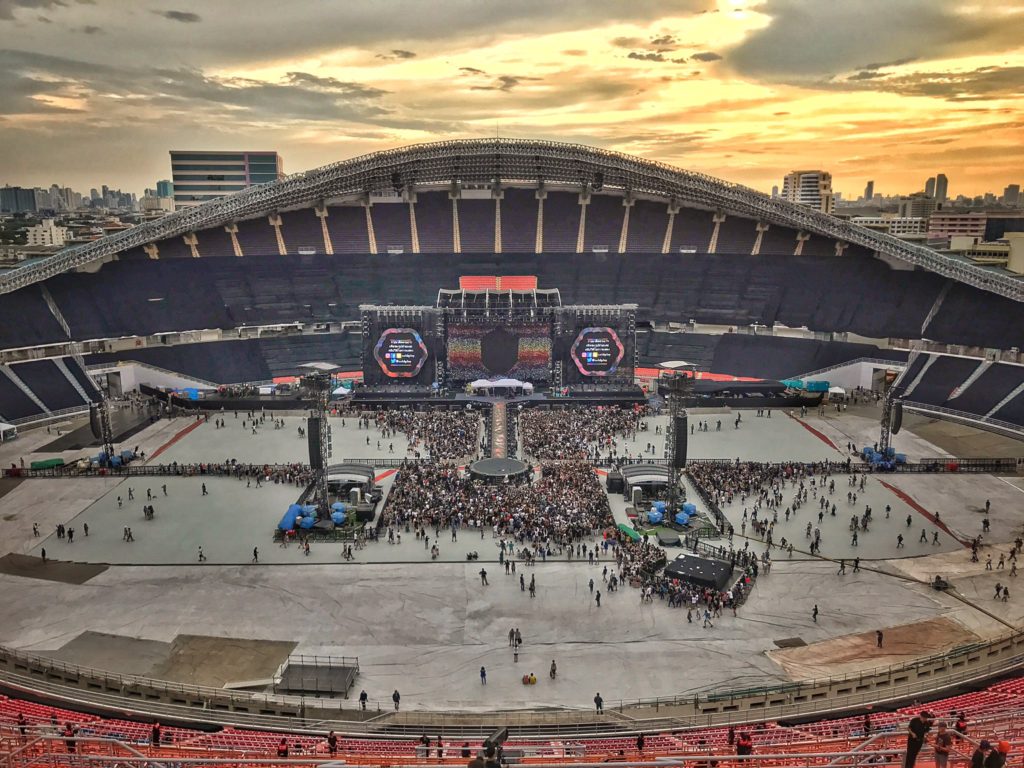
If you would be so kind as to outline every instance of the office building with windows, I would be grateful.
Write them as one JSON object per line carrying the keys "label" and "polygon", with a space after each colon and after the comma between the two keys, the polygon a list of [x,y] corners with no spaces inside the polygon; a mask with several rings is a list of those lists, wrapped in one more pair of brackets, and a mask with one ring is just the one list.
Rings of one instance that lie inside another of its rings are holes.
{"label": "office building with windows", "polygon": [[170,151],[174,205],[176,210],[192,207],[244,189],[250,186],[276,181],[284,175],[283,164],[277,152],[259,151],[188,151]]}

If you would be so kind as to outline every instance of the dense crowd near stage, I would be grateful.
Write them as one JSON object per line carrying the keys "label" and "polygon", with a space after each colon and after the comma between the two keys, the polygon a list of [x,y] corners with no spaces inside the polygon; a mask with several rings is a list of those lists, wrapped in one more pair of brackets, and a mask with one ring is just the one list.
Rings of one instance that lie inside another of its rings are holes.
{"label": "dense crowd near stage", "polygon": [[520,443],[525,454],[537,459],[585,459],[596,461],[602,457],[620,455],[621,449],[620,438],[634,440],[639,432],[646,429],[645,417],[650,416],[650,409],[646,406],[636,408],[628,407],[607,406],[594,408],[528,409],[522,413],[519,420]]}
{"label": "dense crowd near stage", "polygon": [[400,433],[409,440],[408,455],[413,458],[452,459],[468,457],[476,453],[480,420],[477,411],[425,410],[398,409],[374,412],[371,416],[358,416],[359,426],[367,430],[371,425],[381,431],[382,439],[387,440]]}

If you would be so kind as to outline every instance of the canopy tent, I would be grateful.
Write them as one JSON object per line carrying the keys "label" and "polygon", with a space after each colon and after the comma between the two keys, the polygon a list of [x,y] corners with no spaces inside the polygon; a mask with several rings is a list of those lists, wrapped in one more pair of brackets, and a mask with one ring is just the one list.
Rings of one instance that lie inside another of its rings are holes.
{"label": "canopy tent", "polygon": [[16,426],[8,423],[0,422],[0,442],[4,442],[15,439],[18,433]]}
{"label": "canopy tent", "polygon": [[847,394],[845,389],[841,387],[837,386],[830,386],[827,392],[831,395],[835,395],[844,396]]}
{"label": "canopy tent", "polygon": [[533,384],[515,379],[509,378],[500,378],[495,380],[479,379],[475,380],[467,386],[472,392],[483,391],[487,392],[499,390],[504,391],[521,391],[530,395],[534,390]]}

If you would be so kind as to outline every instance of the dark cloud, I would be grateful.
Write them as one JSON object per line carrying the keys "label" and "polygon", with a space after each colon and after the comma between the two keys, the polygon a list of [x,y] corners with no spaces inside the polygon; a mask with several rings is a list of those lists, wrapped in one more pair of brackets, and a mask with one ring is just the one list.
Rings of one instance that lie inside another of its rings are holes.
{"label": "dark cloud", "polygon": [[460,67],[459,70],[461,72],[468,75],[485,75],[486,73],[482,70],[477,68],[471,67]]}
{"label": "dark cloud", "polygon": [[358,83],[343,81],[330,77],[322,77],[302,72],[288,72],[285,78],[288,84],[307,88],[314,90],[334,93],[350,97],[361,98],[375,98],[385,95],[387,91]]}
{"label": "dark cloud", "polygon": [[661,53],[653,52],[643,52],[631,51],[626,58],[637,60],[656,62],[664,62],[668,59]]}
{"label": "dark cloud", "polygon": [[677,39],[674,35],[666,34],[652,38],[650,42],[653,46],[672,49],[679,43]]}
{"label": "dark cloud", "polygon": [[646,41],[642,38],[636,37],[616,37],[611,40],[611,44],[615,47],[624,48],[636,48],[646,45]]}
{"label": "dark cloud", "polygon": [[201,17],[196,13],[176,10],[169,10],[161,12],[155,12],[167,19],[184,23],[196,23],[201,21]]}
{"label": "dark cloud", "polygon": [[796,84],[812,84],[819,80],[858,70],[882,69],[883,65],[864,66],[863,62],[898,62],[926,58],[945,58],[971,53],[990,53],[1019,46],[1020,12],[1011,8],[1008,15],[992,11],[969,12],[962,3],[936,0],[858,0],[854,2],[808,2],[804,0],[763,0],[757,11],[772,17],[769,24],[751,34],[729,52],[729,64],[741,74]]}
{"label": "dark cloud", "polygon": [[824,87],[851,90],[865,88],[903,95],[932,97],[953,101],[969,101],[999,98],[1024,98],[1024,66],[1000,67],[988,66],[965,72],[918,72],[902,75],[886,75],[876,72],[863,71],[844,79],[831,82]]}
{"label": "dark cloud", "polygon": [[856,69],[865,70],[876,70],[904,65],[916,61],[918,57],[906,57],[892,61],[866,64],[857,66]]}
{"label": "dark cloud", "polygon": [[91,35],[99,33],[103,31],[101,27],[94,25],[87,25],[82,27],[80,31],[87,35]]}
{"label": "dark cloud", "polygon": [[66,6],[65,0],[0,0],[0,20],[10,20],[14,19],[15,11],[21,9],[49,9]]}
{"label": "dark cloud", "polygon": [[386,60],[406,60],[414,58],[418,55],[414,52],[402,49],[393,49],[387,53],[376,54],[376,58]]}
{"label": "dark cloud", "polygon": [[689,57],[693,60],[704,62],[709,62],[722,60],[722,56],[713,52],[699,52]]}
{"label": "dark cloud", "polygon": [[883,74],[877,71],[869,70],[864,70],[846,78],[850,81],[859,81],[875,79],[883,76]]}

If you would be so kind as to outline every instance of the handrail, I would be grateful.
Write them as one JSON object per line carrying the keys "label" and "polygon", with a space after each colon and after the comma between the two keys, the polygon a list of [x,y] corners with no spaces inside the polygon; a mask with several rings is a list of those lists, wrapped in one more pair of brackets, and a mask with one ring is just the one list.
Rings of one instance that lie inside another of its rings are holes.
{"label": "handrail", "polygon": [[1011,432],[1017,435],[1024,436],[1024,426],[985,416],[915,401],[902,400],[903,409],[917,412],[934,414],[939,417],[945,416],[952,419],[969,422]]}
{"label": "handrail", "polygon": [[820,375],[852,365],[862,363],[890,365],[895,368],[904,368],[909,364],[905,361],[893,360],[889,359],[872,357],[861,357],[851,360],[787,378],[802,379]]}

